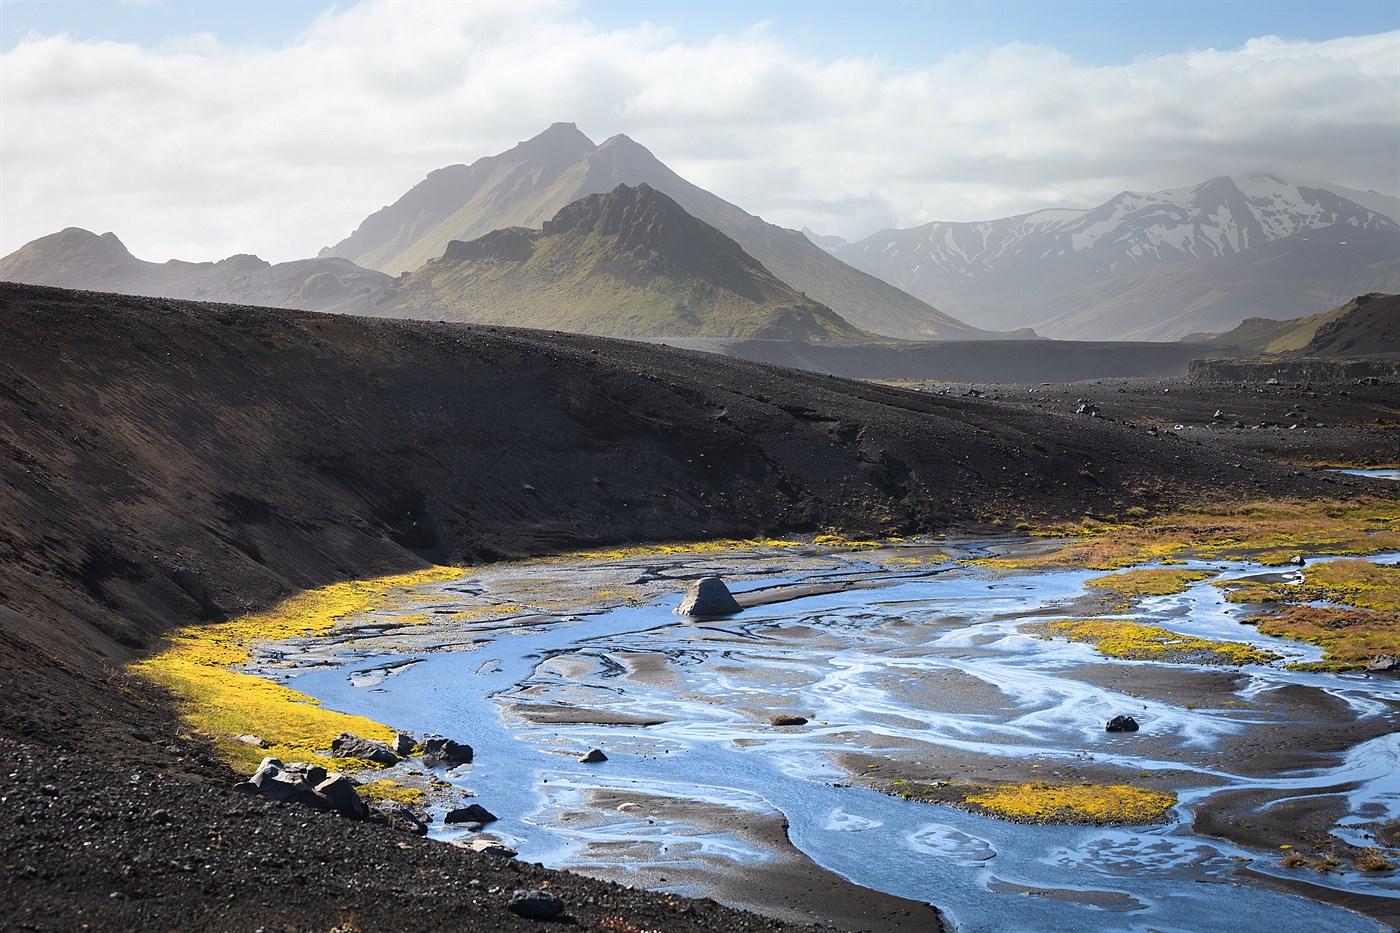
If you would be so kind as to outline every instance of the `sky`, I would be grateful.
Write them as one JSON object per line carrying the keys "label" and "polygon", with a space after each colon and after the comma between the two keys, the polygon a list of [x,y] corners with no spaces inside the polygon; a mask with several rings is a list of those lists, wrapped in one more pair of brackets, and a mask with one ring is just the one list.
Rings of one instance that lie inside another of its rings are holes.
{"label": "sky", "polygon": [[997,218],[1049,207],[1093,207],[1123,190],[1152,191],[1198,183],[1219,175],[1267,172],[1400,196],[1400,3],[1340,0],[1159,2],[709,2],[257,2],[0,0],[0,256],[70,225],[117,234],[140,259],[205,261],[251,252],[273,262],[314,256],[437,168],[498,153],[560,121],[574,123],[596,143],[624,132],[689,180],[774,223],[857,239],[884,228]]}

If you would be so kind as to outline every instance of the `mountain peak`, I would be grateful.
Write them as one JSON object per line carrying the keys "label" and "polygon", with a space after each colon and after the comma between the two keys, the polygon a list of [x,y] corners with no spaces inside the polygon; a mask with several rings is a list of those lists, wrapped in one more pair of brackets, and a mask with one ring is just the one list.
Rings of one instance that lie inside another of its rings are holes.
{"label": "mountain peak", "polygon": [[580,131],[575,123],[556,122],[534,137],[518,143],[514,150],[519,154],[532,156],[543,154],[581,155],[591,152],[597,147],[587,136]]}
{"label": "mountain peak", "polygon": [[680,249],[713,239],[723,242],[737,253],[742,251],[728,236],[690,215],[676,201],[644,182],[634,186],[620,184],[610,192],[589,196],[565,206],[543,227],[546,235],[561,233],[573,230],[617,238],[623,248],[642,248],[665,251]]}

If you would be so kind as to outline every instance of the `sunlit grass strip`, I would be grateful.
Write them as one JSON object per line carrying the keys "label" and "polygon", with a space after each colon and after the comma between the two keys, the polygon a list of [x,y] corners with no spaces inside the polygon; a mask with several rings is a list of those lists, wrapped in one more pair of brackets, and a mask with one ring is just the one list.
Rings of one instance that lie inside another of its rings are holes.
{"label": "sunlit grass strip", "polygon": [[[460,568],[435,567],[411,573],[335,584],[291,597],[269,610],[218,624],[186,627],[174,633],[166,650],[131,666],[134,671],[170,689],[175,694],[183,719],[193,730],[211,737],[235,767],[250,772],[264,756],[318,763],[330,767],[355,763],[329,759],[320,754],[339,733],[347,731],[386,741],[392,739],[392,729],[365,718],[323,709],[315,699],[267,680],[228,669],[249,661],[251,645],[327,632],[350,616],[387,608],[403,598],[407,588],[461,576]],[[265,750],[231,738],[242,734],[258,735],[270,744]]]}
{"label": "sunlit grass strip", "polygon": [[1165,813],[1178,802],[1175,794],[1126,785],[1035,783],[1001,785],[965,796],[963,800],[997,817],[1051,823],[1079,823],[1087,821],[1098,823],[1141,824],[1165,821]]}
{"label": "sunlit grass strip", "polygon": [[749,549],[770,548],[793,548],[810,546],[808,542],[780,539],[719,539],[708,541],[642,545],[572,551],[556,556],[537,558],[525,563],[554,564],[593,561],[623,560],[662,555],[701,555]]}
{"label": "sunlit grass strip", "polygon": [[1020,629],[1045,639],[1060,637],[1072,642],[1089,643],[1100,653],[1110,657],[1133,660],[1151,660],[1184,663],[1227,664],[1234,665],[1267,663],[1278,659],[1278,655],[1243,643],[1218,641],[1183,635],[1161,627],[1114,619],[1082,619],[1029,623]]}
{"label": "sunlit grass strip", "polygon": [[1302,553],[1357,555],[1400,549],[1400,505],[1391,500],[1367,497],[1346,501],[1283,500],[1214,505],[1185,509],[1135,522],[1117,523],[1087,519],[1079,523],[1034,529],[1037,535],[1070,537],[1067,545],[1042,554],[976,560],[981,565],[1012,568],[1068,567],[1113,570],[1153,560],[1191,555],[1206,559],[1246,558],[1277,566]]}
{"label": "sunlit grass strip", "polygon": [[1194,570],[1166,567],[1146,568],[1091,579],[1086,582],[1088,586],[1112,591],[1125,596],[1161,596],[1178,594],[1186,591],[1195,583],[1215,576],[1217,572],[1210,570]]}

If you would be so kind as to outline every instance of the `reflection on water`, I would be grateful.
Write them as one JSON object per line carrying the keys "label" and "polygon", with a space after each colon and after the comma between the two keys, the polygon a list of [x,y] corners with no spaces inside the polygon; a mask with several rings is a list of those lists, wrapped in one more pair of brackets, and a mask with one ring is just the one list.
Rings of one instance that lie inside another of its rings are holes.
{"label": "reflection on water", "polygon": [[[287,682],[330,706],[415,731],[445,734],[473,744],[477,761],[451,776],[503,818],[490,828],[532,862],[654,880],[657,868],[681,863],[732,871],[773,857],[761,844],[702,815],[717,811],[785,819],[791,842],[815,862],[864,886],[937,904],[959,930],[1281,929],[1375,930],[1375,921],[1250,883],[1238,868],[1296,878],[1270,854],[1191,834],[1192,813],[1220,792],[1262,789],[1284,797],[1340,787],[1349,813],[1340,835],[1362,845],[1378,821],[1400,818],[1400,736],[1385,734],[1279,775],[1257,753],[1258,742],[1289,735],[1298,709],[1277,701],[1281,687],[1321,698],[1339,721],[1363,723],[1394,716],[1400,688],[1395,679],[1287,672],[1284,662],[1317,658],[1317,649],[1260,635],[1208,580],[1179,595],[1146,599],[1131,617],[1196,636],[1250,642],[1284,656],[1278,664],[1239,671],[1108,661],[1088,646],[1031,637],[1019,626],[1082,594],[1091,571],[991,572],[968,567],[877,565],[850,553],[806,558],[751,554],[650,561],[638,581],[683,580],[715,568],[760,567],[762,574],[734,581],[735,591],[806,594],[749,609],[732,619],[698,622],[673,615],[683,582],[662,599],[585,615],[534,611],[518,589],[541,582],[487,568],[444,586],[442,596],[487,590],[526,607],[516,620],[486,624],[446,620],[393,633],[380,626],[364,639],[277,647],[313,666]],[[1130,777],[1170,773],[1181,798],[1170,825],[1114,828],[1020,825],[871,792],[838,766],[838,755],[873,752],[913,768],[955,761],[1034,763],[1047,778],[1070,766],[1117,767]],[[1310,877],[1312,883],[1399,898],[1394,878],[1348,873]],[[703,809],[673,813],[617,805],[630,799],[693,801]],[[1104,733],[1103,722],[1123,713],[1143,724],[1130,739]],[[1213,561],[1221,580],[1261,572],[1257,565]],[[606,764],[581,766],[575,756],[595,745],[607,751]],[[805,716],[803,727],[775,727],[768,720],[778,712]],[[860,584],[834,593],[800,589],[813,581]]]}

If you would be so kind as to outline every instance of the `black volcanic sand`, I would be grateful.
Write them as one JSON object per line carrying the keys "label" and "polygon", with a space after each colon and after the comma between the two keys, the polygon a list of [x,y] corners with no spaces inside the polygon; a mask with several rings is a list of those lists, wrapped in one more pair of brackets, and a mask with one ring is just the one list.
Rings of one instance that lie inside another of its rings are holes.
{"label": "black volcanic sand", "polygon": [[1070,414],[1084,401],[1096,407],[1104,420],[1111,420],[1136,430],[1168,431],[1180,439],[1288,463],[1377,467],[1400,465],[1400,390],[1394,383],[1353,381],[1340,384],[1280,383],[1206,383],[1183,379],[1112,379],[1028,385],[931,386],[956,395],[974,389],[989,399],[1041,411]]}
{"label": "black volcanic sand", "polygon": [[6,926],[52,929],[210,928],[327,929],[333,927],[489,930],[521,928],[492,889],[549,883],[584,921],[619,913],[636,926],[670,930],[783,929],[782,924],[525,867],[502,867],[380,828],[256,803],[227,791],[234,777],[181,730],[162,694],[119,674],[120,664],[150,652],[173,627],[257,610],[304,588],[443,562],[471,563],[601,544],[840,529],[859,534],[977,531],[993,518],[1063,519],[1126,502],[1156,510],[1203,497],[1392,495],[1369,481],[1315,477],[1236,454],[1111,423],[976,399],[939,397],[640,344],[560,334],[356,318],[0,284],[0,693],[0,739],[5,739],[3,897]]}

